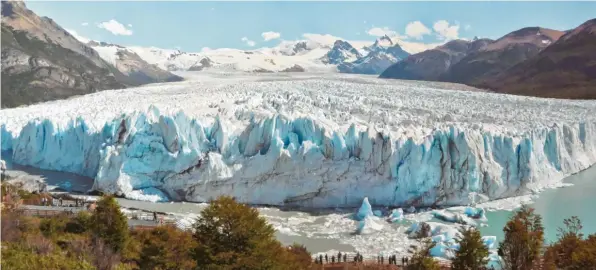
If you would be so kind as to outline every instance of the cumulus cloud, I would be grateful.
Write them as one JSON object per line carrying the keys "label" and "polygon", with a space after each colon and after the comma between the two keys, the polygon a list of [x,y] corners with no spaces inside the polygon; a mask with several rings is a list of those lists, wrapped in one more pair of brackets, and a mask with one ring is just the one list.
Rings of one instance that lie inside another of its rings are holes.
{"label": "cumulus cloud", "polygon": [[448,40],[457,39],[459,35],[459,31],[460,25],[458,24],[450,25],[448,21],[444,20],[440,20],[435,22],[433,26],[433,30],[436,32],[439,39],[446,39]]}
{"label": "cumulus cloud", "polygon": [[277,32],[269,31],[268,32],[264,32],[260,35],[263,37],[264,41],[267,41],[280,38],[281,36],[281,34]]}
{"label": "cumulus cloud", "polygon": [[113,19],[110,20],[105,22],[103,22],[98,24],[97,26],[110,32],[115,35],[124,35],[129,36],[133,34],[133,30],[127,29],[124,25]]}
{"label": "cumulus cloud", "polygon": [[69,33],[73,36],[73,37],[79,41],[85,43],[89,43],[87,42],[92,41],[90,39],[80,35],[74,30],[68,29],[64,29]]}
{"label": "cumulus cloud", "polygon": [[247,37],[242,37],[241,40],[242,41],[247,45],[251,47],[255,46],[256,44],[256,42],[248,39]]}
{"label": "cumulus cloud", "polygon": [[84,22],[80,24],[83,26],[88,26],[89,23],[88,22]]}
{"label": "cumulus cloud", "polygon": [[131,28],[133,27],[132,24],[128,24],[127,26]]}
{"label": "cumulus cloud", "polygon": [[394,36],[398,33],[392,30],[387,27],[379,28],[381,27],[373,27],[367,31],[368,34],[372,36],[376,36],[378,37],[386,35],[389,36]]}
{"label": "cumulus cloud", "polygon": [[409,37],[411,37],[417,39],[421,39],[425,35],[431,34],[431,30],[422,23],[422,22],[418,21],[415,21],[408,23],[405,28],[405,34]]}

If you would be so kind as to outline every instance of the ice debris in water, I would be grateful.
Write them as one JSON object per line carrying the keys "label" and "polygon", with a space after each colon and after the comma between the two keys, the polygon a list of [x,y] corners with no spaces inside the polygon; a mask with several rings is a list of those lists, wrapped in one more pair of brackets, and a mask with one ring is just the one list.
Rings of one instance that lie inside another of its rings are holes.
{"label": "ice debris in water", "polygon": [[369,234],[383,229],[383,225],[379,221],[377,217],[370,215],[372,216],[367,216],[362,220],[358,221],[356,232],[358,234]]}
{"label": "ice debris in water", "polygon": [[485,210],[482,208],[466,207],[464,211],[464,212],[468,217],[476,219],[480,219],[482,220],[486,219],[485,214]]}
{"label": "ice debris in water", "polygon": [[373,213],[374,215],[378,217],[382,217],[383,216],[382,211],[378,210],[374,210]]}
{"label": "ice debris in water", "polygon": [[360,221],[364,220],[367,216],[374,216],[374,214],[372,210],[372,207],[369,202],[368,197],[365,197],[363,200],[361,205],[358,211],[355,216],[355,219],[359,221]]}
{"label": "ice debris in water", "polygon": [[393,222],[398,222],[402,220],[403,220],[404,217],[402,208],[397,208],[399,209],[393,209],[390,216],[390,221]]}

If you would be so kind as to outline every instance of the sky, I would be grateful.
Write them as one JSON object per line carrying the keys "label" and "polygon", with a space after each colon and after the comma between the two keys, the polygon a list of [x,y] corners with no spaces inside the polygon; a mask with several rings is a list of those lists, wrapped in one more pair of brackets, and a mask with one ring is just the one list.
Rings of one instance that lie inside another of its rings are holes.
{"label": "sky", "polygon": [[372,41],[385,34],[413,43],[432,44],[459,38],[471,39],[476,36],[495,39],[523,27],[538,26],[560,30],[568,30],[596,17],[596,2],[287,2],[159,2],[149,1],[121,2],[80,1],[76,2],[26,1],[26,5],[38,15],[50,17],[64,28],[80,37],[122,45],[149,46],[195,52],[210,48],[231,48],[246,49],[276,46],[281,40],[293,40],[327,38],[360,41]]}

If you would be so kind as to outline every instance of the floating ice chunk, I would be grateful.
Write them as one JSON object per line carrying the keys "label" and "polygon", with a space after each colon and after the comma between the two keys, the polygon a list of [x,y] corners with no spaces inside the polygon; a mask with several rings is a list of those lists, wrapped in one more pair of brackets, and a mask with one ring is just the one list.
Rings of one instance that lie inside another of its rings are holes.
{"label": "floating ice chunk", "polygon": [[370,204],[368,200],[368,197],[365,197],[362,202],[361,206],[355,216],[355,219],[359,221],[363,220],[368,216],[373,216],[374,214],[372,210],[372,206]]}
{"label": "floating ice chunk", "polygon": [[359,221],[358,222],[356,233],[359,234],[369,234],[383,229],[383,225],[379,222],[378,221],[376,217],[372,216],[366,216],[363,220]]}
{"label": "floating ice chunk", "polygon": [[500,257],[495,250],[491,250],[493,251],[489,251],[488,261],[487,265],[486,265],[488,269],[501,269],[501,265],[500,263],[501,259]]}
{"label": "floating ice chunk", "polygon": [[374,209],[373,214],[378,217],[382,217],[383,215],[381,211],[379,210],[375,210]]}
{"label": "floating ice chunk", "polygon": [[476,219],[486,219],[485,214],[485,210],[482,208],[466,207],[464,210],[464,212],[468,217]]}
{"label": "floating ice chunk", "polygon": [[169,200],[167,196],[160,190],[156,188],[150,187],[152,188],[147,188],[139,190],[134,190],[130,192],[125,194],[125,197],[129,199],[144,201],[157,202],[168,202]]}
{"label": "floating ice chunk", "polygon": [[484,236],[483,235],[482,240],[484,244],[488,249],[491,249],[495,248],[496,240],[496,236]]}
{"label": "floating ice chunk", "polygon": [[432,213],[434,217],[440,220],[448,222],[463,224],[469,225],[476,226],[476,222],[470,218],[462,214],[444,210],[436,210],[432,212]]}
{"label": "floating ice chunk", "polygon": [[444,258],[448,259],[453,257],[454,253],[450,246],[449,246],[443,242],[437,242],[433,248],[431,248],[430,253],[431,256],[436,257]]}
{"label": "floating ice chunk", "polygon": [[408,212],[411,213],[415,213],[416,212],[416,208],[414,206],[410,206],[408,209]]}
{"label": "floating ice chunk", "polygon": [[404,216],[403,214],[403,210],[400,208],[396,209],[393,209],[390,216],[390,221],[393,222],[398,222],[402,220],[403,220]]}

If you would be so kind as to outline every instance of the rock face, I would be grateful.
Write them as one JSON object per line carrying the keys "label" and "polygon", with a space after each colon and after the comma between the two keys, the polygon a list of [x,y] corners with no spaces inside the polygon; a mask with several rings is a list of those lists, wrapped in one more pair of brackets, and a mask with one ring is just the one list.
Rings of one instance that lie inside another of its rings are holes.
{"label": "rock face", "polygon": [[467,55],[482,48],[492,41],[488,39],[479,39],[471,42],[462,40],[454,40],[436,48],[412,55],[401,61],[391,66],[380,75],[381,78],[389,78],[413,80],[423,80],[438,81],[441,76],[448,71],[450,67],[458,62]]}
{"label": "rock face", "polygon": [[536,55],[545,48],[562,36],[564,32],[550,29],[535,27],[527,27],[508,34],[489,44],[477,50],[469,52],[466,56],[456,63],[451,66],[448,71],[441,76],[440,80],[444,81],[468,84],[473,85],[477,85],[490,78]]}
{"label": "rock face", "polygon": [[350,60],[355,60],[361,58],[362,56],[349,42],[341,40],[336,40],[332,48],[322,59],[323,63],[336,65]]}
{"label": "rock face", "polygon": [[533,96],[559,98],[596,99],[596,19],[592,19],[565,34],[552,44],[535,56],[488,80],[479,86],[489,88],[497,92]]}
{"label": "rock face", "polygon": [[121,72],[130,78],[130,83],[134,85],[138,85],[150,83],[179,81],[183,80],[183,78],[161,69],[155,65],[149,64],[133,51],[118,45],[101,42],[92,41],[87,44],[99,53],[100,57],[115,67]]}
{"label": "rock face", "polygon": [[24,2],[14,2],[2,1],[2,107],[11,107],[95,92],[104,89],[125,88],[125,76],[100,58],[97,52],[78,41],[67,32],[48,18],[41,18],[26,8]]}

